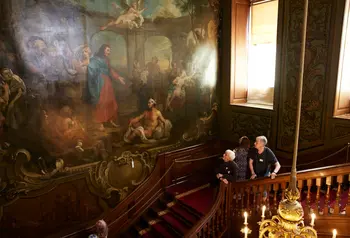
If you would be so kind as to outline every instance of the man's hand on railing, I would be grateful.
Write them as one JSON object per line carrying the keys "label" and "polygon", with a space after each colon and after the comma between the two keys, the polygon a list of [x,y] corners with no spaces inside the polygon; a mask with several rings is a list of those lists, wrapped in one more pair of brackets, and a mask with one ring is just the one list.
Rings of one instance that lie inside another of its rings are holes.
{"label": "man's hand on railing", "polygon": [[252,174],[250,178],[251,180],[252,178],[252,180],[256,178],[258,176],[256,174]]}
{"label": "man's hand on railing", "polygon": [[276,179],[274,178],[278,175],[274,172],[273,173],[272,172],[270,176],[271,178],[272,179]]}
{"label": "man's hand on railing", "polygon": [[226,184],[228,184],[229,183],[227,179],[222,179],[220,180]]}

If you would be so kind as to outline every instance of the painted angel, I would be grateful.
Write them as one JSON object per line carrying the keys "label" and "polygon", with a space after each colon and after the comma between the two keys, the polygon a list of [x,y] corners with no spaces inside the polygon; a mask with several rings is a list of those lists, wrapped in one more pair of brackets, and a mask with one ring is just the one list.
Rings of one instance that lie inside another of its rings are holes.
{"label": "painted angel", "polygon": [[105,26],[101,27],[101,30],[105,30],[107,28],[111,26],[119,26],[123,25],[128,27],[130,29],[136,28],[140,28],[142,25],[144,21],[142,14],[146,9],[145,8],[141,9],[141,6],[143,6],[143,1],[145,0],[139,0],[136,2],[134,2],[129,5],[126,0],[121,0],[121,6],[118,5],[114,2],[111,3],[114,8],[119,14],[118,18],[117,19],[110,22]]}

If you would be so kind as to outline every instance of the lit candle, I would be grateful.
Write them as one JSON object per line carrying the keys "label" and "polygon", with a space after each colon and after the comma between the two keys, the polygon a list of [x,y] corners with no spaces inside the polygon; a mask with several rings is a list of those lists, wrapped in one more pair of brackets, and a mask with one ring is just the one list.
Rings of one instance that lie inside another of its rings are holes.
{"label": "lit candle", "polygon": [[245,225],[249,223],[247,223],[247,219],[248,215],[247,212],[244,212],[244,219],[245,217],[244,223]]}
{"label": "lit candle", "polygon": [[262,218],[265,218],[266,205],[265,207],[265,204],[262,208]]}
{"label": "lit candle", "polygon": [[134,161],[133,159],[131,163],[132,167],[133,169],[134,167]]}
{"label": "lit candle", "polygon": [[333,234],[332,238],[336,238],[337,234],[337,230],[335,229],[333,230]]}
{"label": "lit candle", "polygon": [[244,238],[247,238],[248,236],[248,227],[245,227],[244,230]]}
{"label": "lit candle", "polygon": [[311,215],[311,224],[309,225],[314,226],[314,224],[316,216],[313,212]]}

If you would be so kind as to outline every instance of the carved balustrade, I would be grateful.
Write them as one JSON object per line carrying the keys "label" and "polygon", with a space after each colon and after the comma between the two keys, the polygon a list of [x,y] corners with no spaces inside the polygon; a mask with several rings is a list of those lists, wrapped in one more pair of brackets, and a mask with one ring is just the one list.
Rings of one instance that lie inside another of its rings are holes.
{"label": "carved balustrade", "polygon": [[[262,206],[265,205],[266,209],[265,217],[268,218],[277,213],[279,201],[284,198],[284,192],[288,185],[290,177],[290,173],[281,174],[274,179],[267,178],[238,182],[227,185],[221,184],[216,201],[209,213],[198,222],[188,233],[185,237],[220,237],[226,233],[231,237],[241,237],[240,230],[243,226],[243,213],[248,211],[249,217],[248,221],[250,227],[253,231],[249,237],[257,237],[259,228],[257,223],[260,219]],[[331,229],[337,229],[340,236],[348,234],[348,224],[350,224],[350,164],[343,164],[341,165],[331,166],[307,170],[298,172],[298,187],[302,194],[301,199],[304,209],[305,214],[304,219],[309,223],[311,213],[316,213],[316,227],[319,237],[329,237]]]}
{"label": "carved balustrade", "polygon": [[[312,212],[316,215],[316,228],[320,234],[329,232],[332,228],[337,228],[339,234],[347,234],[346,225],[339,225],[342,222],[337,222],[338,226],[332,223],[326,224],[329,219],[335,221],[346,220],[350,223],[350,192],[349,188],[350,182],[350,164],[340,164],[342,165],[331,166],[307,170],[298,172],[298,188],[301,193],[300,201],[304,209],[304,218],[308,223],[311,219]],[[266,178],[239,182],[232,184],[230,207],[229,214],[239,220],[242,219],[243,212],[247,211],[253,221],[259,220],[262,214],[262,206],[266,205],[266,211],[265,216],[268,218],[277,213],[279,201],[284,199],[284,192],[288,185],[290,177],[290,173],[281,174],[274,179]],[[239,225],[244,226],[242,221],[235,229],[239,229]],[[255,226],[254,221],[251,226]]]}
{"label": "carved balustrade", "polygon": [[199,221],[188,233],[185,237],[191,238],[194,237],[220,237],[227,231],[229,222],[228,212],[229,210],[229,203],[226,201],[229,201],[230,190],[230,186],[225,184],[221,183],[217,198],[215,203],[208,214]]}

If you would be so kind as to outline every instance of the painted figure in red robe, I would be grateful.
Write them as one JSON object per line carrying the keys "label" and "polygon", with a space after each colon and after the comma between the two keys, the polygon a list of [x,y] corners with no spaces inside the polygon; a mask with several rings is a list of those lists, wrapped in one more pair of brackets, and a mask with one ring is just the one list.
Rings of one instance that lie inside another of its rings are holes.
{"label": "painted figure in red robe", "polygon": [[112,84],[112,80],[116,80],[125,85],[124,78],[117,74],[110,66],[109,56],[111,52],[111,49],[109,45],[104,44],[100,48],[96,54],[91,58],[87,70],[87,85],[85,93],[85,101],[89,104],[94,106],[93,121],[100,124],[100,130],[104,130],[104,124],[108,123],[112,126],[117,127],[118,125],[116,123],[117,117],[118,107],[114,91]]}

